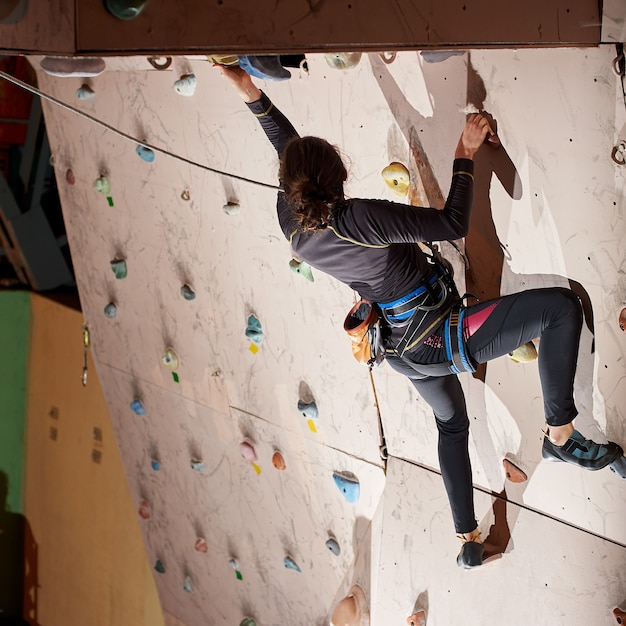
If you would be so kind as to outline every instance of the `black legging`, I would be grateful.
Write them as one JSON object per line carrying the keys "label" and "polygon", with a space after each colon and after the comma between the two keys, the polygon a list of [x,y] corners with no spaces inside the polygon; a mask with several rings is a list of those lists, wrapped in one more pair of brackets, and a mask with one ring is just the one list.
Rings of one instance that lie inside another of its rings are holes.
{"label": "black legging", "polygon": [[[479,319],[482,313],[481,325],[467,339],[467,352],[476,363],[482,363],[511,352],[524,343],[540,337],[538,364],[544,402],[545,418],[549,425],[558,426],[571,422],[577,415],[573,397],[573,388],[583,316],[580,301],[574,293],[564,288],[545,288],[525,291],[468,307],[466,317],[471,332],[472,316]],[[440,375],[441,367],[421,365],[411,360],[411,353],[405,352],[402,358],[391,355],[386,358],[394,369],[408,376],[421,396],[433,409],[439,433],[438,449],[441,472],[450,503],[456,533],[469,533],[477,527],[474,511],[472,477],[468,448],[469,423],[464,395],[458,377],[454,374]]]}

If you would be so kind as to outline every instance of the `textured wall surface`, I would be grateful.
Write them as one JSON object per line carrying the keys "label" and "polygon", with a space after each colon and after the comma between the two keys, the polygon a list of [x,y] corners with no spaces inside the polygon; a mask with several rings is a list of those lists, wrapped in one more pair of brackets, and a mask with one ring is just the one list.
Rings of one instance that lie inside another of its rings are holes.
{"label": "textured wall surface", "polygon": [[[151,164],[139,158],[134,143],[47,102],[45,114],[83,308],[92,333],[92,349],[165,612],[188,626],[238,624],[248,614],[261,625],[324,624],[333,606],[355,582],[364,588],[376,626],[403,622],[417,604],[428,604],[429,624],[447,624],[463,610],[474,624],[526,623],[611,623],[610,610],[626,596],[625,483],[608,470],[593,473],[541,462],[542,407],[536,364],[516,364],[505,358],[489,364],[480,378],[462,377],[472,421],[472,459],[481,529],[504,556],[473,576],[456,568],[458,546],[438,470],[435,429],[431,413],[406,380],[384,366],[373,377],[353,360],[341,324],[355,294],[316,271],[313,283],[290,270],[291,252],[275,221],[275,191],[206,170],[195,163],[269,183],[275,182],[276,158],[254,119],[203,58],[175,58],[169,70],[155,71],[144,58],[109,60],[109,71],[89,81],[96,97],[79,101],[74,94],[82,81],[39,75],[42,89],[142,141],[188,159],[192,164],[158,152]],[[624,168],[611,161],[612,147],[625,138],[626,110],[613,68],[614,45],[590,49],[473,51],[432,64],[416,52],[402,52],[389,65],[377,54],[364,55],[355,70],[333,71],[321,55],[308,55],[309,74],[294,69],[291,80],[262,86],[303,134],[319,134],[341,147],[349,164],[348,195],[394,198],[379,173],[391,161],[411,162],[410,138],[416,134],[444,196],[448,190],[452,154],[468,105],[491,112],[497,122],[502,148],[478,153],[473,227],[464,244],[472,267],[465,273],[458,253],[451,251],[461,289],[469,284],[483,297],[537,286],[573,285],[594,309],[582,338],[576,390],[581,431],[626,443],[624,358],[626,345],[616,317],[624,302]],[[333,472],[350,472],[361,481],[359,502],[348,503],[332,480]],[[501,462],[506,455],[526,470],[530,480],[516,485],[506,481]],[[196,94],[184,98],[173,89],[174,81],[191,72],[196,75]],[[251,313],[261,321],[265,338],[259,346],[244,335]],[[391,458],[386,471],[379,454],[379,411]],[[169,346],[179,355],[176,377],[160,360]],[[297,402],[315,400],[320,414],[310,424]],[[127,260],[128,277],[116,280],[109,264],[114,258]],[[109,177],[111,192],[100,195],[92,185],[101,174]],[[242,459],[240,443],[253,445],[257,461]],[[271,457],[279,449],[287,470],[275,470]],[[179,291],[187,282],[197,297],[186,301]],[[333,536],[342,550],[338,557],[325,547]],[[241,205],[236,216],[222,210],[228,201]],[[102,310],[113,301],[118,315],[107,319]],[[138,416],[129,405],[138,398],[146,411]],[[287,555],[302,571],[284,568]]]}

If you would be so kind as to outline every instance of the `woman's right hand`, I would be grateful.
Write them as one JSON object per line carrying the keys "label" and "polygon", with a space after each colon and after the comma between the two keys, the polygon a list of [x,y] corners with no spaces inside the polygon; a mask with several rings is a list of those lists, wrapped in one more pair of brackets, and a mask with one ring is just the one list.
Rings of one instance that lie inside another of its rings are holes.
{"label": "woman's right hand", "polygon": [[455,158],[462,158],[473,159],[474,155],[483,143],[487,135],[493,135],[495,134],[486,117],[481,114],[471,114],[468,118],[464,129],[459,140],[455,154]]}
{"label": "woman's right hand", "polygon": [[242,98],[245,102],[250,103],[260,99],[261,97],[261,91],[252,81],[251,76],[238,66],[228,66],[216,65],[225,79],[232,85],[235,90]]}

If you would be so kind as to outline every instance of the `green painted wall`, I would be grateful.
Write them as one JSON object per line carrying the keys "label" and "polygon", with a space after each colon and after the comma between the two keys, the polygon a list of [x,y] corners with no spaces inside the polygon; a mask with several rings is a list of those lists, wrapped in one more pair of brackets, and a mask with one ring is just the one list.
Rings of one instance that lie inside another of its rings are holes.
{"label": "green painted wall", "polygon": [[0,343],[2,354],[0,361],[0,472],[4,472],[8,477],[7,510],[16,513],[22,513],[22,478],[24,451],[25,411],[27,376],[27,361],[29,349],[30,321],[31,306],[30,293],[25,291],[0,291]]}

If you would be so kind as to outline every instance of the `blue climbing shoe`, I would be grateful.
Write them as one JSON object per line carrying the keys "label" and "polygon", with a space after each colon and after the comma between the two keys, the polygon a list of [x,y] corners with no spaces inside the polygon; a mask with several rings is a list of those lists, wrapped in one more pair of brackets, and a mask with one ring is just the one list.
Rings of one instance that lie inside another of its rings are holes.
{"label": "blue climbing shoe", "polygon": [[586,438],[575,429],[563,446],[556,446],[549,438],[548,432],[544,432],[544,438],[542,450],[542,458],[552,461],[561,461],[577,465],[589,470],[599,470],[614,462],[623,454],[623,450],[618,444],[611,442],[600,444]]}
{"label": "blue climbing shoe", "polygon": [[[464,543],[457,557],[457,565],[465,569],[473,569],[482,565],[483,560],[484,546],[481,542],[466,540],[464,537],[460,536]],[[476,536],[479,537],[480,533]]]}

